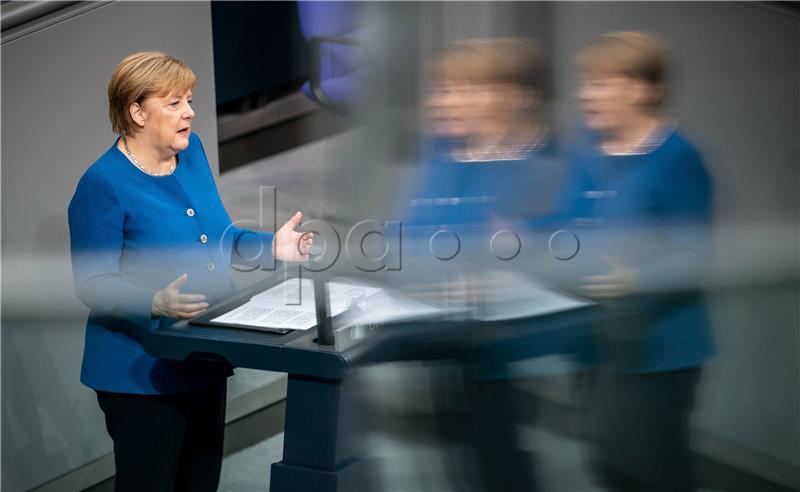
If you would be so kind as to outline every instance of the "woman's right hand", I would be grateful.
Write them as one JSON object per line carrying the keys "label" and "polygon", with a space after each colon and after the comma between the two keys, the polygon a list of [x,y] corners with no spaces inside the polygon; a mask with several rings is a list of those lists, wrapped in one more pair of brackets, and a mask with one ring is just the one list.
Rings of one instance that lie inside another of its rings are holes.
{"label": "woman's right hand", "polygon": [[208,308],[208,304],[205,300],[205,296],[200,294],[184,294],[180,293],[180,288],[187,281],[188,276],[184,273],[168,285],[163,289],[156,292],[154,296],[151,308],[151,314],[154,318],[162,316],[177,319],[190,319],[196,317]]}

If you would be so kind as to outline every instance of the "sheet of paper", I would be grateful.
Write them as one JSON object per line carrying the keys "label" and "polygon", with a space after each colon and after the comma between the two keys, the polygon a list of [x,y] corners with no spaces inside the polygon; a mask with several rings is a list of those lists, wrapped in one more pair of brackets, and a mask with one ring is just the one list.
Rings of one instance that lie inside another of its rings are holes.
{"label": "sheet of paper", "polygon": [[484,312],[478,319],[485,321],[495,321],[538,316],[550,313],[570,310],[594,304],[595,302],[566,295],[528,278],[508,272],[492,272],[489,277],[493,286],[492,293],[486,301]]}
{"label": "sheet of paper", "polygon": [[442,309],[431,306],[385,290],[381,291],[370,297],[365,304],[364,309],[356,311],[348,324],[376,324],[423,318],[444,313]]}
{"label": "sheet of paper", "polygon": [[[211,321],[255,327],[300,330],[305,330],[316,326],[316,315],[312,279],[290,279],[252,297],[250,301]],[[588,305],[592,302],[565,295],[527,278],[505,272],[494,272],[484,278],[491,287],[477,318],[484,321],[496,321],[541,315],[553,312],[570,310]],[[375,287],[342,281],[328,282],[330,316],[337,316],[354,304],[360,309],[353,310],[353,318],[346,323],[381,323],[429,316],[443,313],[443,309],[430,306]]]}
{"label": "sheet of paper", "polygon": [[[302,330],[308,329],[316,325],[316,315],[312,279],[295,279],[286,281],[252,297],[250,301],[210,321],[214,322],[227,323],[247,326],[271,328]],[[375,294],[382,289],[369,286],[340,282],[328,282],[330,316],[335,316],[345,311],[351,303],[357,302]]]}

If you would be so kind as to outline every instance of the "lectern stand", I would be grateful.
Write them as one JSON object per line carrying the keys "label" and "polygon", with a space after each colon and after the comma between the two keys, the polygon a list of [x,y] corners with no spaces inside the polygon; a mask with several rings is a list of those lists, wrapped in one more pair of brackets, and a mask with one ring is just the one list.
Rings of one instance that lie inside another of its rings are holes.
{"label": "lectern stand", "polygon": [[[510,356],[522,358],[553,352],[539,337],[560,330],[569,330],[585,325],[588,308],[575,311],[509,321],[487,327],[487,323],[472,321],[450,321],[433,319],[384,325],[366,335],[347,328],[320,334],[314,329],[285,333],[263,332],[224,327],[198,326],[183,322],[159,328],[145,338],[145,350],[155,357],[177,360],[197,358],[227,361],[232,366],[288,373],[288,377],[283,460],[271,465],[270,492],[332,492],[371,489],[366,462],[361,459],[365,454],[363,437],[354,422],[358,417],[358,406],[352,390],[355,383],[348,375],[352,368],[362,365],[390,361],[446,358],[497,357],[507,360]],[[275,280],[268,279],[244,290],[219,307],[237,305],[285,279]],[[328,345],[318,343],[329,334]]]}
{"label": "lectern stand", "polygon": [[[200,326],[182,322],[153,331],[145,340],[145,351],[156,357],[179,360],[196,358],[226,361],[232,366],[288,373],[283,460],[272,465],[269,488],[270,492],[333,492],[345,490],[363,490],[369,486],[364,483],[366,474],[358,469],[362,452],[358,433],[354,432],[349,420],[354,413],[347,406],[353,400],[345,395],[348,389],[347,374],[353,362],[347,352],[358,343],[345,333],[338,337],[333,337],[333,327],[324,297],[316,300],[322,328],[285,333],[264,332],[224,327]],[[285,278],[265,280],[249,287],[213,309],[239,305],[254,295],[280,283]],[[325,292],[323,281],[316,281],[315,297]]]}

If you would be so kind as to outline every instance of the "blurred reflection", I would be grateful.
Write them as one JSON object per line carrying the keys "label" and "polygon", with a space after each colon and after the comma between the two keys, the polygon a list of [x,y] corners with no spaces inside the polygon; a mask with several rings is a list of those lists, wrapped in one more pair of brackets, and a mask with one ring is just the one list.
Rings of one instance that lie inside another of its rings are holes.
{"label": "blurred reflection", "polygon": [[[475,203],[416,201],[415,206],[425,208],[419,215],[431,221],[445,224],[462,223],[475,223],[502,215],[531,215],[530,204],[538,197],[530,197],[528,202],[521,202],[507,186],[536,172],[537,160],[555,155],[556,143],[549,124],[540,109],[545,97],[542,85],[545,60],[544,54],[535,42],[521,38],[459,40],[430,64],[431,88],[427,103],[432,157],[421,196],[429,198],[455,198],[468,193],[483,193]],[[515,208],[524,203],[527,207],[523,210]],[[457,210],[449,215],[443,212]]]}
{"label": "blurred reflection", "polygon": [[[581,51],[578,58],[581,81],[578,97],[584,114],[580,132],[562,159],[552,129],[541,111],[544,56],[537,44],[520,38],[476,39],[457,41],[430,64],[431,90],[428,100],[428,150],[417,189],[411,195],[407,214],[405,274],[411,276],[411,294],[447,310],[450,321],[464,320],[463,329],[452,333],[450,363],[441,363],[430,373],[436,430],[451,487],[473,490],[536,490],[539,486],[530,433],[523,439],[519,428],[535,425],[540,403],[537,398],[521,397],[511,363],[567,354],[582,368],[576,379],[585,407],[581,427],[591,466],[599,485],[619,491],[685,491],[697,489],[689,449],[689,422],[702,364],[713,355],[712,337],[700,286],[706,279],[704,265],[709,264],[712,184],[701,157],[674,122],[660,114],[666,94],[666,52],[655,37],[639,32],[607,33]],[[547,302],[545,291],[523,290],[532,280],[598,303],[566,323],[551,325],[537,314],[524,320],[508,314],[512,305],[532,307]],[[526,254],[504,262],[489,238],[502,230],[520,232]],[[543,249],[541,239],[561,230],[581,244],[573,256]],[[555,371],[567,374],[577,366],[565,364]]]}
{"label": "blurred reflection", "polygon": [[[568,181],[564,214],[587,247],[577,288],[583,295],[601,301],[605,314],[591,325],[601,365],[588,382],[589,414],[588,427],[593,468],[602,484],[614,490],[646,490],[685,491],[697,489],[689,451],[689,421],[702,364],[713,355],[712,338],[702,294],[693,288],[692,276],[701,276],[709,258],[705,230],[711,222],[712,184],[700,156],[675,123],[659,115],[667,91],[665,85],[666,60],[663,47],[653,36],[637,32],[614,32],[590,43],[578,56],[581,79],[579,97],[585,118],[585,134],[571,154],[572,175]],[[650,291],[660,282],[682,275],[675,290]]]}
{"label": "blurred reflection", "polygon": [[[426,101],[428,127],[427,158],[421,167],[419,187],[412,193],[405,223],[407,237],[411,245],[407,270],[413,272],[413,295],[448,310],[452,318],[474,319],[484,317],[503,301],[508,301],[515,283],[495,273],[519,253],[512,241],[528,222],[551,210],[558,167],[556,136],[541,109],[545,96],[542,81],[545,74],[545,56],[539,45],[524,38],[461,39],[429,63],[430,93]],[[537,486],[531,451],[519,448],[516,425],[535,418],[534,404],[516,399],[504,367],[508,355],[495,356],[486,345],[481,353],[462,356],[455,365],[442,364],[431,370],[432,394],[437,434],[451,487],[472,490],[535,490]],[[478,343],[489,333],[470,331],[466,328],[456,336]],[[541,347],[531,347],[513,351],[513,359],[535,354]],[[503,232],[513,243],[505,246],[498,238]],[[453,347],[466,340],[452,340]],[[487,323],[485,331],[495,328]],[[460,445],[454,452],[452,443]]]}
{"label": "blurred reflection", "polygon": [[544,97],[541,85],[544,57],[540,48],[534,42],[521,38],[461,40],[431,63],[432,87],[427,103],[433,136],[443,139],[442,157],[457,162],[495,162],[527,159],[553,142],[549,137],[548,125],[538,111]]}
{"label": "blurred reflection", "polygon": [[526,222],[550,209],[555,193],[553,183],[557,175],[557,143],[553,130],[540,108],[546,97],[542,85],[545,69],[545,54],[535,42],[521,38],[460,40],[429,63],[430,93],[426,101],[427,117],[426,153],[419,174],[417,188],[410,193],[404,226],[409,238],[408,262],[415,275],[422,274],[427,281],[431,270],[444,273],[460,284],[444,290],[440,277],[422,285],[422,291],[446,296],[452,301],[473,302],[467,296],[485,291],[486,283],[478,287],[463,277],[485,267],[502,265],[498,258],[513,258],[514,250],[504,257],[501,250],[502,241],[491,242],[492,235],[505,230],[519,230]]}

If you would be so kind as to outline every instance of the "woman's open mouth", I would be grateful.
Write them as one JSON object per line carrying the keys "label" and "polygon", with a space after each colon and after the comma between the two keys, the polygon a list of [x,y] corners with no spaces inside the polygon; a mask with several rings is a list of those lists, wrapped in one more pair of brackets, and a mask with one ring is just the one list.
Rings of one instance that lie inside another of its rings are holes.
{"label": "woman's open mouth", "polygon": [[190,132],[190,127],[187,127],[182,129],[177,132],[178,134],[184,137],[188,137],[188,136]]}

